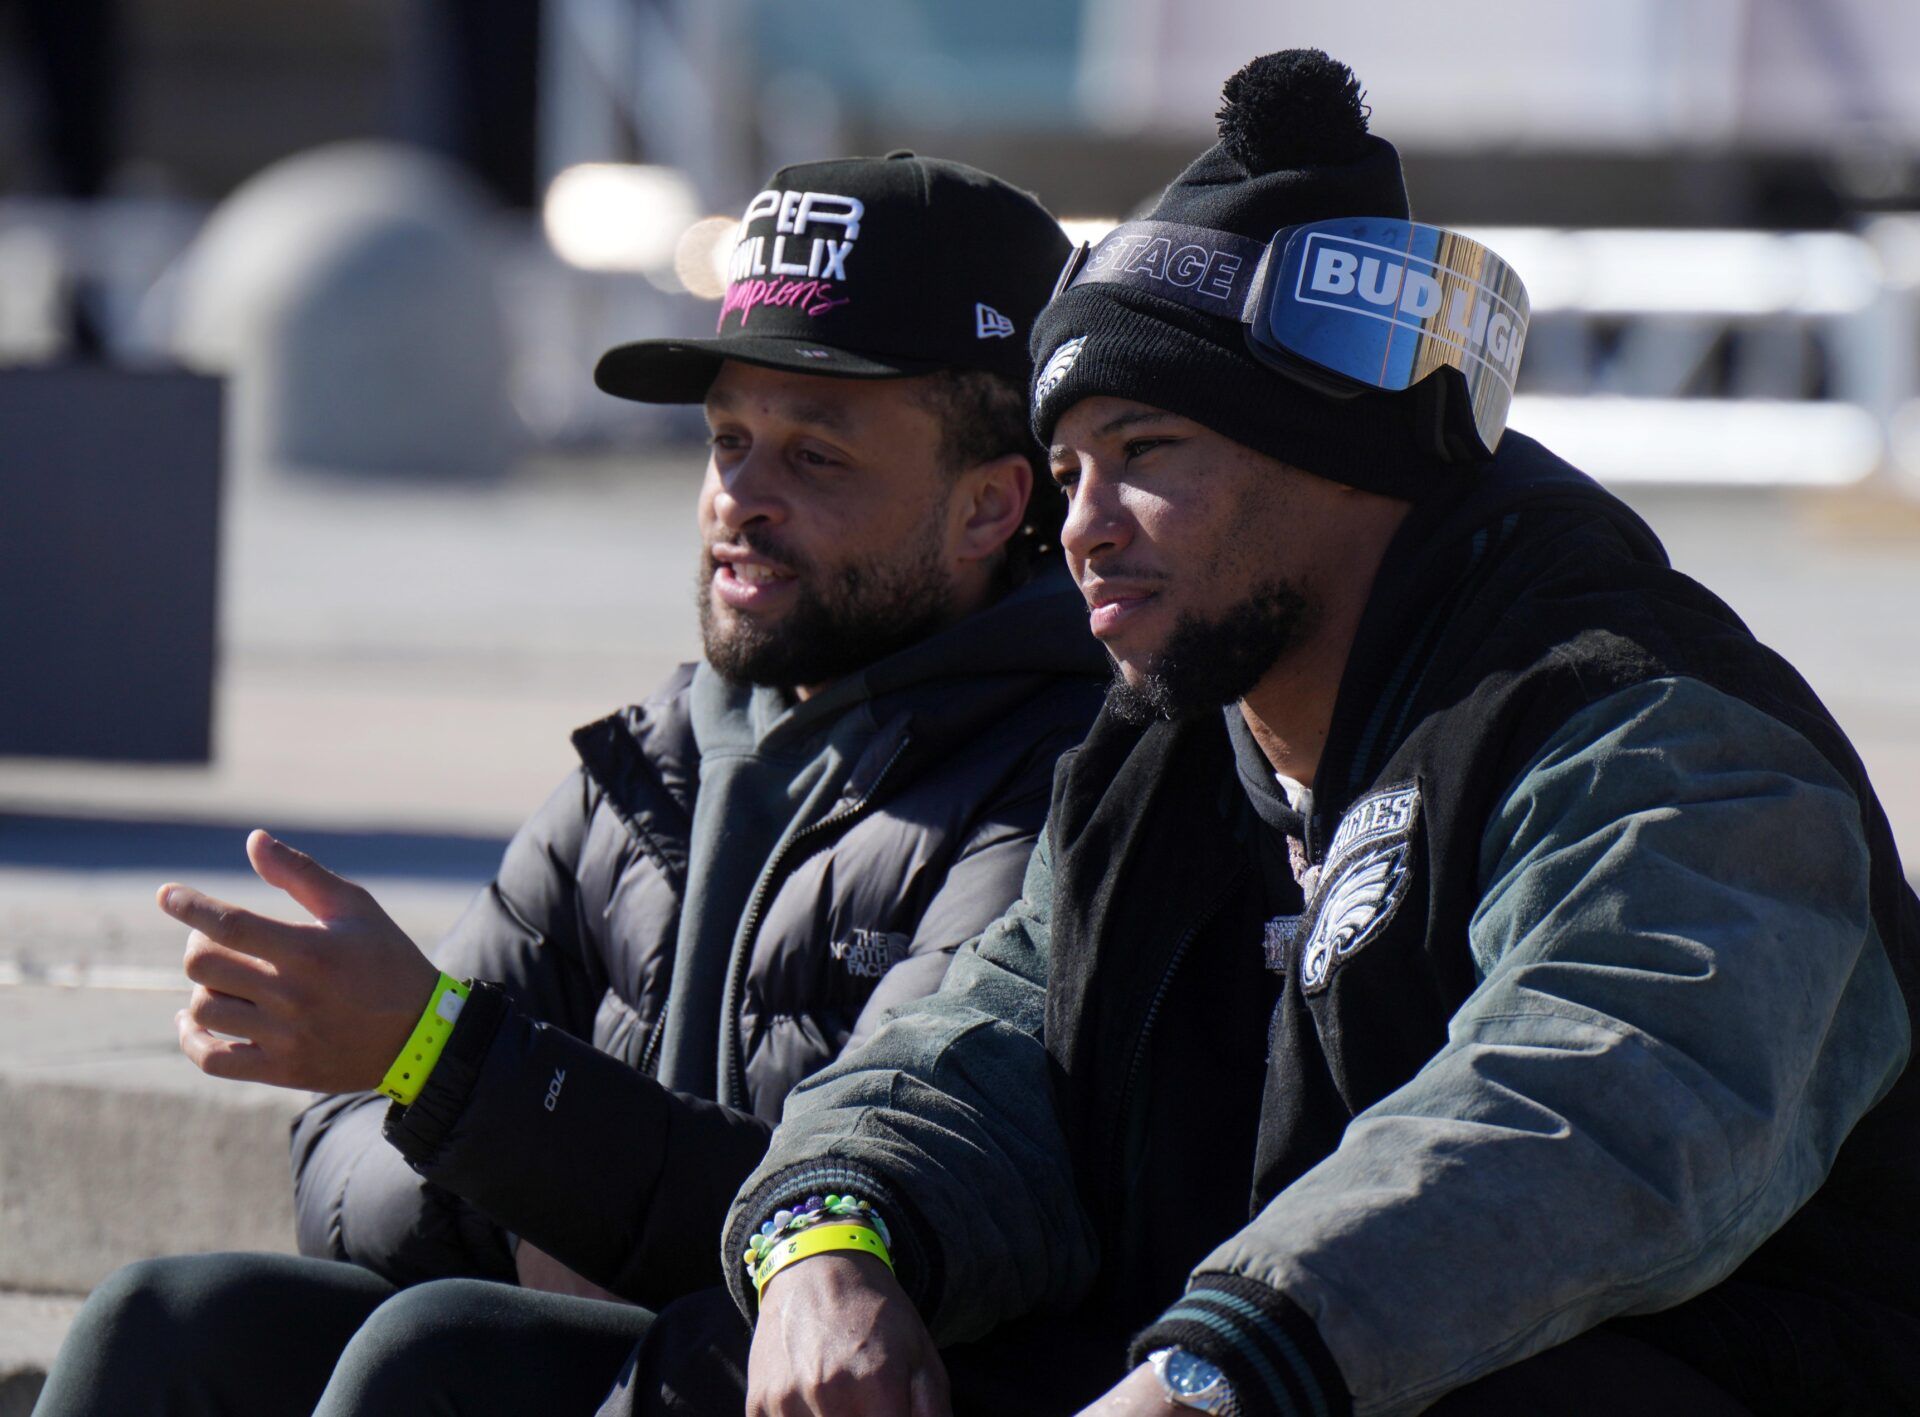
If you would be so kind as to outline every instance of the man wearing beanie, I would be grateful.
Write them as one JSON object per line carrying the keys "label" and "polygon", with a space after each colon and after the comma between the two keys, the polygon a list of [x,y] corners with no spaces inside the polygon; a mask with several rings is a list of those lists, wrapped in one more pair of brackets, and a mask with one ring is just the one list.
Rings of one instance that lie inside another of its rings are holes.
{"label": "man wearing beanie", "polygon": [[208,1073],[326,1091],[293,1128],[301,1243],[307,1256],[192,1256],[129,1267],[96,1290],[48,1380],[42,1417],[88,1413],[563,1413],[593,1410],[658,1305],[722,1281],[715,1244],[728,1202],[764,1150],[788,1088],[873,1030],[884,1011],[936,987],[952,951],[1016,900],[1059,754],[1080,739],[1100,706],[1106,664],[1055,552],[1060,512],[1027,424],[1028,336],[1069,248],[1057,223],[1032,197],[963,164],[901,154],[785,168],[748,205],[715,338],[626,344],[600,361],[599,386],[627,399],[704,404],[712,445],[699,503],[701,663],[681,667],[654,696],[572,735],[581,763],[510,845],[499,874],[428,961],[364,892],[262,832],[247,842],[254,868],[317,922],[295,926],[165,886],[161,907],[191,928],[186,970],[199,987],[181,1021],[183,1050]]}
{"label": "man wearing beanie", "polygon": [[1116,677],[1087,743],[1063,760],[1021,902],[958,955],[940,991],[798,1090],[725,1232],[736,1301],[757,1324],[745,1373],[753,1414],[1101,1413],[1882,1414],[1920,1412],[1920,1086],[1907,1066],[1920,968],[1920,915],[1883,815],[1851,746],[1802,680],[1706,591],[1671,568],[1654,534],[1616,499],[1501,421],[1524,334],[1525,293],[1497,257],[1463,238],[1410,224],[1394,149],[1368,131],[1356,81],[1322,53],[1301,50],[1259,59],[1228,83],[1220,137],[1139,220],[1074,261],[1035,330],[1035,424],[1070,503],[1062,543]]}

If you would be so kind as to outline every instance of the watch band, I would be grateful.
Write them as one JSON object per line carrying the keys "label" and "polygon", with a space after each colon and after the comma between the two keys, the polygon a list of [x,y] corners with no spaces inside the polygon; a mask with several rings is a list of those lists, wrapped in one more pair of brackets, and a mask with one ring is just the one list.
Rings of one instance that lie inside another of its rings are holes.
{"label": "watch band", "polygon": [[1165,1398],[1176,1406],[1213,1414],[1217,1417],[1239,1417],[1242,1409],[1232,1385],[1215,1364],[1184,1349],[1167,1348],[1148,1353],[1148,1360],[1160,1382]]}

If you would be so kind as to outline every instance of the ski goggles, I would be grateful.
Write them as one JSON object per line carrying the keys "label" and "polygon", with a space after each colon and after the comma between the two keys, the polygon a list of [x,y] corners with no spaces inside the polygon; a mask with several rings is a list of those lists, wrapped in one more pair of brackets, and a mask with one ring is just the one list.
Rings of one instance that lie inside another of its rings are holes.
{"label": "ski goggles", "polygon": [[1122,285],[1243,324],[1249,350],[1265,365],[1324,395],[1348,399],[1366,391],[1414,392],[1421,430],[1436,454],[1452,462],[1491,457],[1505,427],[1529,318],[1529,299],[1517,273],[1488,248],[1458,233],[1385,217],[1336,218],[1280,229],[1268,243],[1208,228],[1148,220],[1123,223],[1094,246],[1080,245],[1064,269],[1054,292],[1095,283]]}

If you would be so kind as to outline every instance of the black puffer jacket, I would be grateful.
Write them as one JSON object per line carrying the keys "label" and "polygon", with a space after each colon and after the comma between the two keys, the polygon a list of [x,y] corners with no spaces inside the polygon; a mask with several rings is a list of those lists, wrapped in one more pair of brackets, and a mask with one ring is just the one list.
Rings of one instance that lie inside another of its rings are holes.
{"label": "black puffer jacket", "polygon": [[[653,698],[574,734],[582,765],[512,841],[499,872],[434,955],[449,973],[481,980],[421,1098],[405,1109],[368,1094],[320,1099],[296,1121],[292,1140],[301,1251],[356,1261],[400,1283],[456,1274],[512,1277],[509,1233],[523,1236],[614,1293],[651,1305],[721,1280],[714,1248],[729,1201],[761,1156],[788,1089],[876,1027],[881,1012],[937,988],[952,951],[1011,905],[1046,813],[1054,760],[1079,740],[1099,707],[1106,668],[1071,582],[1053,571],[950,629],[790,709],[686,666]],[[726,895],[709,884],[738,865],[732,845],[759,840],[751,892],[698,950],[678,948],[702,932],[683,900]],[[773,784],[783,819],[756,837],[737,796],[718,820],[719,782],[745,771]],[[748,745],[702,756],[695,732],[718,716]]]}

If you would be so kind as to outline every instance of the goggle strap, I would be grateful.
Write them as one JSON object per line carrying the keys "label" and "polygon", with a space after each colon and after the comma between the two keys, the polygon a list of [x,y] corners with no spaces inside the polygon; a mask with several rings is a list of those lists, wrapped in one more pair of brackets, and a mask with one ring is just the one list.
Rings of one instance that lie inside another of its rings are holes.
{"label": "goggle strap", "polygon": [[1250,323],[1272,244],[1213,229],[1159,221],[1137,221],[1121,224],[1089,250],[1084,245],[1074,253],[1063,273],[1055,294],[1080,285],[1099,283],[1118,285],[1154,295],[1212,315]]}

